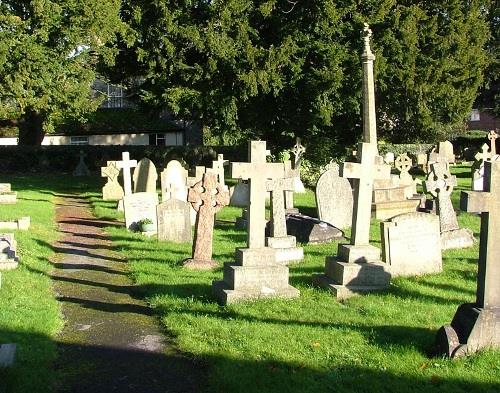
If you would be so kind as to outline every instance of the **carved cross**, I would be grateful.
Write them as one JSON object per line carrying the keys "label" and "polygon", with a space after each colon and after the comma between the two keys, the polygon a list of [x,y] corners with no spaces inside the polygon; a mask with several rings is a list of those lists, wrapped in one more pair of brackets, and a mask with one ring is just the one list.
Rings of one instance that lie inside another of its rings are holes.
{"label": "carved cross", "polygon": [[479,263],[478,268],[476,302],[479,307],[500,307],[500,235],[500,161],[484,162],[484,192],[473,191],[461,193],[460,205],[462,210],[469,212],[481,212],[481,222],[479,256]]}
{"label": "carved cross", "polygon": [[491,155],[489,151],[489,146],[485,143],[484,143],[481,148],[481,152],[475,153],[477,154],[473,157],[478,161],[480,161],[484,162],[490,159],[491,157]]}
{"label": "carved cross", "polygon": [[344,162],[340,168],[340,175],[343,177],[356,179],[354,187],[354,202],[351,243],[353,245],[369,245],[369,235],[371,215],[371,208],[373,188],[373,182],[377,179],[386,179],[390,178],[390,166],[384,164],[380,165],[375,163],[376,151],[376,145],[369,143],[361,143],[358,150],[358,163]]}
{"label": "carved cross", "polygon": [[195,229],[195,240],[193,246],[193,259],[196,261],[211,261],[212,257],[213,230],[215,219],[215,214],[223,207],[229,204],[229,193],[222,185],[217,183],[217,175],[212,172],[208,172],[203,175],[203,179],[190,188],[188,192],[188,200],[194,209],[198,212]]}
{"label": "carved cross", "polygon": [[488,139],[490,140],[491,146],[491,156],[497,155],[496,154],[496,139],[498,138],[498,134],[493,130],[491,130],[488,134]]}
{"label": "carved cross", "polygon": [[224,171],[224,166],[228,165],[229,161],[224,159],[222,154],[218,154],[217,159],[217,161],[213,161],[212,164],[212,169],[217,175],[217,180],[221,185],[225,186]]}
{"label": "carved cross", "polygon": [[301,140],[300,138],[296,138],[296,142],[291,151],[293,153],[294,157],[294,164],[293,168],[296,170],[300,170],[300,166],[302,158],[306,151],[306,148],[302,145],[301,144]]}
{"label": "carved cross", "polygon": [[116,161],[107,161],[107,166],[105,167],[101,167],[101,177],[107,177],[107,184],[110,183],[118,183],[118,178],[120,171],[120,170],[117,166]]}
{"label": "carved cross", "polygon": [[266,163],[266,156],[270,154],[266,147],[266,141],[251,141],[249,144],[249,158],[250,162],[246,163],[235,162],[231,163],[231,177],[237,179],[249,180],[250,197],[247,242],[249,248],[261,248],[265,247],[265,212],[266,180],[271,179],[282,178],[284,171],[284,163]]}
{"label": "carved cross", "polygon": [[122,161],[116,161],[117,168],[122,169],[123,171],[124,195],[128,195],[132,194],[132,189],[131,176],[130,169],[137,166],[137,160],[130,160],[129,152],[122,152]]}

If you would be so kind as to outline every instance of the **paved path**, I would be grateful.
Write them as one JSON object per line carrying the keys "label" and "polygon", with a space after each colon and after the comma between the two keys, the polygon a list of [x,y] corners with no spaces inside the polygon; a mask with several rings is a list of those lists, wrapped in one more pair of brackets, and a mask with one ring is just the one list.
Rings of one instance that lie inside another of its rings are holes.
{"label": "paved path", "polygon": [[92,393],[131,392],[151,393],[162,392],[201,392],[204,379],[204,367],[178,352],[161,332],[157,322],[150,309],[142,300],[134,296],[134,288],[126,274],[126,263],[115,251],[101,227],[114,224],[93,219],[86,200],[77,196],[64,196],[57,199],[56,217],[62,237],[54,246],[55,252],[53,278],[66,322],[65,327],[59,338],[60,355],[56,365],[57,371],[61,373],[63,383],[56,388],[58,392]]}

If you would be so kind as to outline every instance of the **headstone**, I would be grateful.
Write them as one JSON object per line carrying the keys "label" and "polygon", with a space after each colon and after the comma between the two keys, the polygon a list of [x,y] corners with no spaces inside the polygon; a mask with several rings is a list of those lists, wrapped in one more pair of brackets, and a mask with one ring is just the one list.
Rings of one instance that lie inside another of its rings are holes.
{"label": "headstone", "polygon": [[288,235],[286,221],[285,198],[285,192],[290,191],[294,189],[294,177],[282,178],[268,180],[266,184],[266,190],[271,192],[271,212],[269,236],[266,239],[266,245],[276,250],[276,261],[286,263],[297,262],[303,259],[304,256],[302,247],[297,247],[295,236]]}
{"label": "headstone", "polygon": [[187,179],[187,183],[186,183],[188,187],[192,187],[195,184],[202,180],[203,176],[207,171],[206,167],[204,166],[196,166],[195,169],[195,175],[192,177],[188,177]]}
{"label": "headstone", "polygon": [[327,170],[319,177],[316,187],[316,201],[318,217],[319,219],[328,223],[339,229],[349,228],[352,222],[353,202],[353,196],[351,187],[347,178],[340,177],[339,172],[339,166],[336,164],[330,164]]}
{"label": "headstone", "polygon": [[16,349],[16,344],[1,344],[0,347],[0,370],[1,368],[5,368],[12,367],[14,364],[15,355]]}
{"label": "headstone", "polygon": [[455,161],[455,157],[453,148],[453,144],[449,141],[448,140],[443,142],[439,142],[439,155],[440,155],[445,157],[447,162],[450,163],[454,163]]}
{"label": "headstone", "polygon": [[217,262],[212,260],[213,233],[216,213],[229,203],[229,192],[223,184],[217,183],[218,175],[212,171],[204,174],[202,180],[189,189],[188,196],[188,200],[197,212],[197,217],[195,229],[195,240],[193,246],[193,255],[191,259],[185,261],[184,266],[190,269],[211,269],[218,266]]}
{"label": "headstone", "polygon": [[192,234],[190,213],[191,209],[190,204],[186,201],[170,198],[163,202],[157,206],[158,232],[158,240],[165,241],[170,241],[178,243],[187,243],[192,242]]}
{"label": "headstone", "polygon": [[14,234],[10,233],[0,234],[0,271],[5,270],[11,270],[17,268],[19,259],[17,256],[17,242],[15,241]]}
{"label": "headstone", "polygon": [[124,195],[128,195],[132,194],[132,190],[131,175],[130,170],[138,165],[136,160],[130,160],[129,152],[122,152],[122,161],[115,161],[117,168],[122,170],[123,181]]}
{"label": "headstone", "polygon": [[119,183],[118,179],[120,171],[115,161],[107,161],[107,167],[101,167],[101,176],[107,178],[107,181],[102,190],[103,200],[119,200],[123,198],[124,194],[124,190]]}
{"label": "headstone", "polygon": [[410,157],[405,153],[398,155],[395,161],[395,165],[396,169],[400,172],[399,177],[401,186],[405,186],[404,194],[406,199],[409,199],[413,197],[417,194],[417,183],[410,174],[409,171],[412,167],[412,161]]}
{"label": "headstone", "polygon": [[217,182],[225,188],[227,189],[227,187],[225,184],[224,167],[228,165],[229,161],[224,159],[223,154],[218,154],[217,159],[217,161],[213,161],[212,164],[212,171],[216,173],[217,177]]}
{"label": "headstone", "polygon": [[166,168],[161,173],[162,202],[172,198],[181,200],[182,201],[187,201],[187,185],[188,171],[183,167],[179,161],[173,160],[168,163]]}
{"label": "headstone", "polygon": [[11,190],[11,184],[9,183],[0,183],[0,204],[13,204],[17,203],[17,192]]}
{"label": "headstone", "polygon": [[427,173],[427,167],[428,159],[427,154],[423,153],[418,153],[417,156],[417,166],[421,168],[424,172],[425,173]]}
{"label": "headstone", "polygon": [[495,348],[500,348],[500,266],[499,262],[500,258],[500,161],[485,163],[485,183],[484,192],[462,192],[460,204],[463,211],[481,213],[481,224],[476,299],[475,303],[469,304],[462,304],[458,309],[450,325],[442,326],[436,335],[436,349],[438,353],[451,357],[455,357],[474,352],[486,347]]}
{"label": "headstone", "polygon": [[392,152],[387,152],[384,156],[384,162],[389,165],[390,165],[394,164],[395,160],[395,154]]}
{"label": "headstone", "polygon": [[435,215],[427,213],[416,212],[399,215],[393,218],[389,221],[381,223],[382,247],[382,260],[389,265],[389,271],[392,277],[397,276],[406,276],[419,275],[429,273],[438,273],[442,271],[442,262],[439,218]]}
{"label": "headstone", "polygon": [[234,186],[230,187],[230,201],[229,205],[236,207],[242,207],[246,208],[249,204],[249,187],[248,182],[244,182],[242,179],[238,179],[238,183]]}
{"label": "headstone", "polygon": [[288,267],[276,261],[276,251],[271,248],[265,246],[265,228],[266,224],[265,215],[266,187],[267,180],[281,178],[283,177],[284,167],[283,163],[266,163],[266,156],[270,154],[266,149],[266,141],[250,141],[249,146],[249,163],[231,163],[231,177],[249,180],[250,201],[249,206],[249,218],[247,234],[247,248],[236,249],[236,263],[226,263],[224,267],[223,280],[213,282],[213,290],[221,305],[247,299],[254,299],[264,297],[295,297],[299,296],[299,291],[288,284]]}
{"label": "headstone", "polygon": [[157,226],[156,207],[158,204],[158,196],[156,193],[141,192],[133,194],[125,195],[123,199],[124,203],[125,224],[127,229],[135,231],[139,230],[139,221],[146,219],[150,219],[153,223],[155,227]]}
{"label": "headstone", "polygon": [[140,160],[135,168],[133,173],[134,193],[143,192],[147,192],[156,193],[156,188],[157,180],[158,176],[156,168],[153,162],[147,158],[142,158],[144,159]]}
{"label": "headstone", "polygon": [[[301,139],[296,137],[296,143],[291,150],[291,152],[294,156],[293,170],[293,174],[288,172],[287,177],[294,177],[294,187],[293,192],[300,193],[305,193],[305,188],[301,180],[300,175],[301,165],[303,156],[306,152],[306,148],[301,144]],[[290,198],[290,194],[288,197]],[[293,199],[293,193],[292,196]]]}
{"label": "headstone", "polygon": [[496,139],[498,138],[498,134],[493,130],[490,130],[488,134],[488,139],[490,140],[491,148],[491,154],[492,156],[496,155]]}
{"label": "headstone", "polygon": [[78,177],[85,176],[89,176],[90,172],[84,160],[86,155],[82,150],[80,150],[79,155],[79,162],[77,166],[73,172],[73,176]]}
{"label": "headstone", "polygon": [[473,246],[473,236],[471,231],[466,228],[460,228],[457,219],[451,200],[451,194],[455,185],[457,186],[456,177],[450,174],[448,164],[444,162],[434,163],[430,165],[430,171],[424,183],[425,190],[435,197],[437,201],[436,206],[437,213],[440,221],[441,241],[443,250],[457,248],[464,248]]}

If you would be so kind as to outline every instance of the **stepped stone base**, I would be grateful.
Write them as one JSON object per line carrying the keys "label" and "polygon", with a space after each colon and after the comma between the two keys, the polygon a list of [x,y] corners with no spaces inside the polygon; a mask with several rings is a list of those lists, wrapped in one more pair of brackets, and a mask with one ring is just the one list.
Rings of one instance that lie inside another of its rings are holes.
{"label": "stepped stone base", "polygon": [[456,230],[441,232],[441,246],[443,250],[450,249],[455,249],[472,247],[474,243],[473,233],[470,229],[466,228],[462,228]]}
{"label": "stepped stone base", "polygon": [[183,261],[183,265],[186,269],[195,270],[210,270],[214,269],[220,265],[215,261],[213,260],[205,261],[207,260],[202,260],[190,258]]}
{"label": "stepped stone base", "polygon": [[473,304],[462,304],[458,309],[450,325],[445,325],[438,330],[435,343],[435,349],[437,354],[444,355],[453,358],[462,356],[479,350],[487,347],[496,348],[500,348],[500,308],[480,308]]}
{"label": "stepped stone base", "polygon": [[316,275],[312,278],[315,285],[329,289],[337,299],[344,299],[359,293],[369,292],[386,289],[389,285],[391,276],[387,269],[387,265],[380,260],[380,250],[374,246],[366,245],[362,246],[348,245],[339,245],[338,253],[338,257],[327,257],[325,263],[325,273]]}
{"label": "stepped stone base", "polygon": [[400,214],[408,213],[417,211],[417,207],[421,204],[419,199],[405,199],[403,200],[387,202],[381,202],[372,204],[372,217],[379,220],[386,220],[394,217]]}
{"label": "stepped stone base", "polygon": [[267,246],[275,250],[276,254],[276,261],[280,263],[284,263],[286,264],[303,260],[304,256],[303,247],[296,247],[296,238],[293,236],[287,236],[285,237],[270,237],[266,238]]}
{"label": "stepped stone base", "polygon": [[3,193],[0,193],[0,204],[16,204],[17,202],[17,192],[7,192]]}

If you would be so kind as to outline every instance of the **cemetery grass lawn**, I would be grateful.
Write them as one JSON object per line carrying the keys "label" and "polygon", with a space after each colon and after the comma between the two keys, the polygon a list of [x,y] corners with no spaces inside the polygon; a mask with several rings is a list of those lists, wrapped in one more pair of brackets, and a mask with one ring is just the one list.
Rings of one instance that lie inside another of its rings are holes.
{"label": "cemetery grass lawn", "polygon": [[[335,254],[336,244],[304,246],[305,261],[290,267],[290,283],[301,291],[300,298],[292,300],[272,299],[219,307],[211,295],[211,282],[222,278],[222,268],[212,272],[182,270],[181,261],[191,256],[191,245],[155,241],[113,226],[107,229],[115,245],[129,261],[130,273],[145,297],[155,310],[168,334],[181,350],[204,359],[210,368],[208,391],[217,392],[436,392],[498,392],[500,388],[500,353],[489,350],[455,361],[429,356],[437,330],[441,325],[450,323],[459,304],[474,301],[478,250],[477,243],[472,249],[447,251],[443,253],[444,273],[413,278],[396,278],[388,291],[356,297],[339,303],[324,290],[312,287],[311,274],[323,271],[325,256]],[[226,207],[218,214],[214,242],[214,258],[221,263],[233,260],[235,247],[245,246],[245,232],[234,230],[233,221],[242,212],[239,208]],[[91,198],[96,214],[105,217],[117,217],[112,203],[102,201],[95,193]],[[310,191],[306,194],[296,195],[296,204],[303,212],[314,213],[314,194]],[[472,229],[478,238],[480,217],[460,212],[459,223]],[[458,166],[453,169],[459,174],[457,192],[468,185],[468,168]],[[371,228],[372,243],[380,247],[379,222],[373,222]],[[454,194],[454,204],[459,200]]]}
{"label": "cemetery grass lawn", "polygon": [[0,369],[0,393],[40,393],[49,392],[56,378],[50,365],[56,356],[55,336],[63,326],[60,308],[55,298],[49,273],[52,267],[49,260],[54,252],[50,244],[56,240],[58,235],[54,221],[55,206],[53,202],[56,194],[72,186],[74,192],[83,189],[85,185],[75,182],[73,177],[59,176],[2,176],[0,182],[11,182],[13,190],[18,192],[16,205],[0,205],[0,220],[16,219],[26,215],[31,217],[31,225],[29,231],[14,231],[0,230],[2,232],[14,232],[20,261],[19,266],[16,270],[2,272],[2,285],[0,289],[0,343],[17,343],[15,365],[11,370]]}

